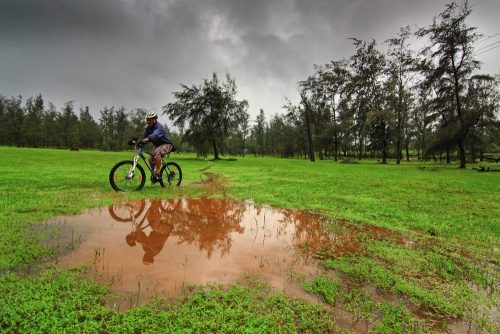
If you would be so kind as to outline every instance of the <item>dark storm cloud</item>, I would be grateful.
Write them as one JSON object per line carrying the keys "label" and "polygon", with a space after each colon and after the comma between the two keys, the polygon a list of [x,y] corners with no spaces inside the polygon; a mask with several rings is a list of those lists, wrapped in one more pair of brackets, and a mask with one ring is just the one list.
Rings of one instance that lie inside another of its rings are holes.
{"label": "dark storm cloud", "polygon": [[[144,107],[159,111],[163,105],[171,100],[171,92],[179,89],[179,83],[196,84],[216,71],[221,75],[228,71],[235,76],[240,90],[240,98],[249,99],[252,113],[263,107],[268,114],[279,112],[285,96],[296,97],[296,84],[312,72],[313,64],[319,64],[351,55],[353,50],[349,37],[364,39],[375,38],[381,47],[383,40],[395,35],[401,26],[431,24],[433,16],[441,11],[446,1],[367,0],[263,0],[245,1],[223,0],[164,0],[150,1],[128,0],[0,0],[0,94],[31,96],[39,92],[60,107],[64,101],[75,100],[76,105],[89,105],[96,116],[103,106],[123,105],[129,108]],[[477,0],[475,26],[486,27],[486,33],[496,33],[494,10],[499,7],[494,0]]]}
{"label": "dark storm cloud", "polygon": [[147,97],[159,75],[190,67],[194,55],[200,55],[200,25],[199,13],[190,7],[155,4],[145,5],[139,2],[107,1],[13,1],[1,3],[0,21],[2,52],[2,89],[5,81],[16,83],[20,93],[25,86],[31,86],[34,94],[38,90],[45,91],[59,99],[79,99],[86,96],[86,103],[101,107],[105,104],[133,104],[129,107],[139,106],[132,101],[148,104]]}

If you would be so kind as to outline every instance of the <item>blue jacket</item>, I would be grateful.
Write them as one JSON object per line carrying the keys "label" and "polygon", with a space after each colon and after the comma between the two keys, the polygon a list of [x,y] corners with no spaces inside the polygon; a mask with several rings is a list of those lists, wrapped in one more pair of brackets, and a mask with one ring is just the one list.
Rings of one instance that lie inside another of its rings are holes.
{"label": "blue jacket", "polygon": [[151,127],[146,126],[144,133],[144,138],[148,137],[149,139],[153,144],[153,145],[158,146],[165,144],[173,144],[169,135],[163,126],[158,121]]}

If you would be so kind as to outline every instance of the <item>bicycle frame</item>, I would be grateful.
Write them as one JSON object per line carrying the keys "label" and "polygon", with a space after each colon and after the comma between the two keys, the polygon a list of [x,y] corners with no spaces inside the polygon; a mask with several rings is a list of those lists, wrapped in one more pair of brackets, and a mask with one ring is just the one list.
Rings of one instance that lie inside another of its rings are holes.
{"label": "bicycle frame", "polygon": [[132,178],[140,156],[142,159],[148,168],[148,169],[151,173],[153,172],[151,168],[144,155],[144,153],[148,153],[144,151],[143,147],[139,147],[137,155],[135,156],[133,160],[133,164],[127,175],[127,178]]}
{"label": "bicycle frame", "polygon": [[[133,164],[127,175],[127,178],[132,178],[134,174],[135,169],[139,160],[140,157],[143,161],[152,175],[154,172],[154,167],[152,167],[149,163],[147,157],[143,154],[146,154],[150,156],[154,156],[149,152],[145,151],[143,147],[136,144],[137,148],[138,146],[138,151],[136,156],[135,156],[133,160]],[[163,156],[162,158],[162,165],[166,165],[166,163]],[[169,169],[167,165],[166,167],[170,173],[170,167]]]}

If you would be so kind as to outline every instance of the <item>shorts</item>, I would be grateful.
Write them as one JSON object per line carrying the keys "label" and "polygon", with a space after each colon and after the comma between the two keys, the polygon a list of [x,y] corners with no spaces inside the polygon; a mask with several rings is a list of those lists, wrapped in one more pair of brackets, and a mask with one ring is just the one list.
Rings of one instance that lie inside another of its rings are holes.
{"label": "shorts", "polygon": [[164,144],[154,148],[152,153],[155,158],[159,157],[163,157],[165,155],[171,152],[173,148],[173,145],[169,144]]}

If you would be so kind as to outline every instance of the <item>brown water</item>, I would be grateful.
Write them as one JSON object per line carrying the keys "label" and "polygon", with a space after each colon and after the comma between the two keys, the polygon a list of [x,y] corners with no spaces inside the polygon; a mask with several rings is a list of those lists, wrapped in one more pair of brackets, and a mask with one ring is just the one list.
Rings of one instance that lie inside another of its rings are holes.
{"label": "brown water", "polygon": [[[71,249],[57,260],[61,266],[80,264],[90,265],[97,277],[110,284],[113,289],[120,297],[109,305],[121,309],[139,305],[152,296],[176,297],[189,290],[189,285],[245,283],[245,277],[259,278],[265,281],[275,289],[291,296],[319,302],[316,298],[306,293],[298,282],[298,278],[306,278],[318,275],[334,275],[331,271],[323,272],[318,260],[311,257],[312,253],[329,257],[364,252],[366,237],[414,247],[412,243],[401,236],[398,232],[374,226],[353,224],[346,221],[338,221],[325,229],[325,221],[316,215],[294,210],[283,210],[266,207],[256,207],[251,203],[222,198],[218,199],[207,198],[171,200],[136,200],[104,208],[90,210],[80,215],[55,219],[52,223],[61,225],[66,234]],[[333,317],[340,328],[353,330],[358,333],[367,333],[373,322],[353,322],[352,316],[336,306],[333,310]],[[480,333],[463,321],[453,321],[447,324],[452,333]],[[386,299],[373,290],[372,297]]]}
{"label": "brown water", "polygon": [[[136,303],[154,295],[173,297],[179,296],[187,285],[215,283],[224,285],[237,282],[244,276],[257,277],[266,281],[275,289],[293,296],[306,296],[296,281],[297,275],[309,276],[318,274],[321,270],[316,260],[311,258],[305,250],[318,245],[335,243],[335,235],[322,232],[323,221],[315,216],[296,211],[279,210],[266,207],[254,207],[251,203],[226,199],[201,199],[164,200],[137,200],[103,209],[90,210],[84,214],[64,218],[64,224],[75,245],[74,250],[59,258],[59,264],[66,266],[77,264],[89,264],[102,277],[113,283],[113,289],[118,292],[133,292],[137,294]],[[350,252],[353,247],[342,241],[340,248]]]}

